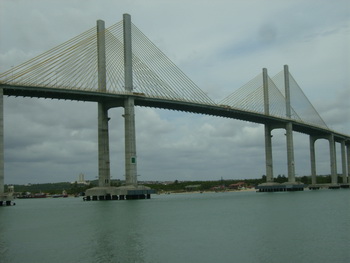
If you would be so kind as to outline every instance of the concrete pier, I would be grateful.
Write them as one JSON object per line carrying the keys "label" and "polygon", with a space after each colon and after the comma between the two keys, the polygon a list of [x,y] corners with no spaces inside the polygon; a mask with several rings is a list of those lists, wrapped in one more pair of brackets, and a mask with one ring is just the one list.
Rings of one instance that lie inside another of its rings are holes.
{"label": "concrete pier", "polygon": [[347,173],[348,183],[350,184],[350,142],[348,142],[349,144],[346,145],[347,155]]}
{"label": "concrete pier", "polygon": [[[108,114],[108,109],[104,102],[98,102],[98,160],[99,182],[99,187],[106,187],[110,186],[110,164],[109,141],[109,132],[108,123],[109,119]],[[106,65],[105,42],[105,26],[104,21],[98,19],[97,24],[97,40],[98,62],[98,90],[101,92],[106,92],[107,88],[106,77]]]}
{"label": "concrete pier", "polygon": [[155,194],[155,190],[150,189],[149,187],[139,185],[135,187],[131,186],[111,187],[97,187],[89,189],[85,192],[84,201],[99,201],[120,200],[124,200],[147,199],[151,199],[151,194]]}
{"label": "concrete pier", "polygon": [[[273,181],[273,166],[272,145],[272,135],[271,133],[272,129],[270,125],[266,123],[264,127],[265,131],[265,156],[266,178],[266,182],[268,183],[272,183]],[[263,70],[263,82],[264,104],[264,113],[269,116],[269,98],[268,77],[267,70],[265,67]]]}
{"label": "concrete pier", "polygon": [[280,183],[263,183],[265,184],[261,184],[255,187],[256,190],[257,188],[257,192],[285,192],[304,191],[304,189],[306,186],[305,184],[297,183],[292,184],[288,183],[278,184]]}
{"label": "concrete pier", "polygon": [[4,192],[4,123],[3,104],[3,90],[4,89],[0,88],[0,199]]}
{"label": "concrete pier", "polygon": [[349,188],[349,185],[334,184],[330,183],[331,184],[314,184],[308,185],[308,188],[311,190],[328,189],[336,189],[345,188]]}
{"label": "concrete pier", "polygon": [[4,116],[3,111],[4,107],[3,102],[3,90],[4,89],[0,88],[0,206],[9,206],[13,204],[13,197],[12,193],[5,193],[4,184]]}
{"label": "concrete pier", "polygon": [[[272,129],[272,125],[265,124],[265,142],[266,176],[266,183],[260,184],[255,188],[260,192],[269,192],[292,191],[303,191],[305,186],[302,184],[296,183],[295,178],[294,156],[293,135],[293,127],[292,122],[288,122],[285,127],[286,131],[287,156],[288,168],[288,182],[283,184],[275,183],[273,180],[273,170],[272,147],[272,137],[271,133]],[[291,119],[291,102],[290,97],[289,76],[289,72],[288,67],[286,64],[284,67],[285,99],[286,105],[286,117]],[[269,95],[268,78],[267,69],[263,68],[263,79],[264,111],[265,115],[269,115]]]}
{"label": "concrete pier", "polygon": [[[135,112],[134,99],[130,97],[125,99],[124,106],[125,144],[125,177],[126,185],[119,187],[110,187],[110,180],[109,146],[108,131],[108,109],[103,102],[98,102],[98,121],[99,151],[99,186],[89,189],[86,191],[84,200],[88,201],[93,200],[119,200],[142,199],[149,199],[151,194],[156,192],[148,187],[138,185],[137,178],[137,164],[136,143]],[[126,93],[132,94],[133,90],[132,55],[131,22],[131,18],[129,14],[123,14],[124,46],[124,73],[125,89]],[[98,46],[98,62],[99,91],[106,92],[106,71],[105,50],[104,27],[104,22],[100,20],[97,22]]]}
{"label": "concrete pier", "polygon": [[[286,123],[286,134],[287,152],[288,174],[288,182],[294,184],[295,182],[295,169],[294,164],[295,166],[294,157],[293,135],[293,126],[291,122]],[[290,119],[291,119],[291,101],[290,96],[289,75],[289,70],[287,65],[284,65],[284,74],[285,88],[286,110],[286,117]]]}
{"label": "concrete pier", "polygon": [[[136,143],[135,118],[134,102],[134,98],[126,98],[124,106],[124,112],[125,134],[125,169],[126,185],[136,187],[137,185],[137,166]],[[133,89],[132,58],[131,19],[130,15],[124,13],[123,17],[124,39],[124,66],[125,88],[126,92],[132,93]]]}
{"label": "concrete pier", "polygon": [[315,147],[315,143],[316,139],[315,137],[310,135],[309,137],[310,147],[310,155],[311,173],[311,180],[313,185],[315,185],[317,183],[316,176],[316,162]]}
{"label": "concrete pier", "polygon": [[[109,119],[108,114],[108,108],[106,104],[102,102],[98,102],[98,187],[92,188],[86,191],[89,192],[89,196],[99,197],[100,196],[106,196],[110,187],[110,163],[109,140],[109,130],[108,123]],[[105,39],[105,23],[101,20],[97,20],[97,48],[98,70],[98,88],[99,92],[107,92],[106,69]]]}
{"label": "concrete pier", "polygon": [[346,154],[346,150],[345,141],[343,141],[345,140],[341,141],[341,154],[342,170],[342,182],[343,184],[347,184],[348,183],[347,176],[347,167]]}
{"label": "concrete pier", "polygon": [[[125,141],[125,177],[126,185],[118,188],[124,194],[120,194],[127,199],[144,199],[144,194],[148,199],[151,193],[155,193],[155,191],[147,187],[138,184],[137,175],[137,164],[136,141],[135,112],[134,99],[131,96],[124,101],[124,115]],[[132,53],[131,19],[130,14],[124,14],[123,17],[124,43],[124,72],[125,90],[128,94],[133,92],[133,76]]]}
{"label": "concrete pier", "polygon": [[337,173],[336,155],[335,143],[334,136],[333,134],[332,134],[330,135],[329,136],[329,142],[330,160],[331,178],[331,182],[333,185],[337,185],[338,184]]}

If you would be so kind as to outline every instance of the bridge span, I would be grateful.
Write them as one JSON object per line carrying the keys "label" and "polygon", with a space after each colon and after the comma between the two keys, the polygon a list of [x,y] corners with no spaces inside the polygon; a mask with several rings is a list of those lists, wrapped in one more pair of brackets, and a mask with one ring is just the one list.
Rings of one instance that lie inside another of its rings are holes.
{"label": "bridge span", "polygon": [[162,98],[149,97],[144,94],[138,94],[133,92],[125,94],[104,92],[67,89],[62,89],[42,87],[19,86],[4,84],[0,84],[0,86],[3,90],[3,94],[8,96],[40,98],[77,101],[94,102],[100,102],[105,104],[109,108],[124,107],[124,102],[126,98],[131,97],[135,100],[135,105],[140,106],[179,111],[208,115],[234,119],[256,123],[270,125],[283,128],[289,122],[293,122],[293,131],[303,133],[312,136],[326,137],[332,133],[336,142],[344,141],[350,145],[350,136],[345,134],[322,127],[297,121],[292,119],[284,118],[252,111],[248,111],[224,105],[216,104],[202,104],[194,102],[169,100]]}
{"label": "bridge span", "polygon": [[[329,129],[307,99],[302,97],[314,114],[312,118],[304,117],[303,112],[294,104],[293,89],[299,88],[289,72],[288,66],[284,66],[284,70],[272,79],[267,75],[267,69],[262,69],[262,74],[219,103],[213,101],[190,80],[132,24],[130,15],[124,14],[122,22],[106,29],[102,20],[98,20],[95,28],[47,52],[0,75],[0,204],[10,202],[11,197],[4,193],[4,171],[3,142],[4,138],[3,117],[3,96],[15,96],[96,102],[98,106],[98,150],[99,186],[88,190],[86,200],[137,199],[150,197],[152,190],[137,183],[136,141],[135,134],[135,106],[149,107],[188,112],[242,120],[262,124],[265,128],[266,183],[257,188],[262,191],[289,190],[304,188],[295,180],[293,131],[310,135],[310,155],[312,184],[317,185],[316,171],[315,144],[316,139],[325,139],[329,141],[330,164],[332,181],[331,186],[335,187],[340,185],[349,186],[350,158],[350,136]],[[117,107],[123,107],[125,124],[125,186],[117,188],[111,187],[110,178],[108,123],[108,110]],[[288,182],[282,186],[274,183],[271,130],[281,128],[286,130],[286,135],[288,170]],[[338,182],[338,176],[336,164],[335,143],[341,143],[342,182]]]}

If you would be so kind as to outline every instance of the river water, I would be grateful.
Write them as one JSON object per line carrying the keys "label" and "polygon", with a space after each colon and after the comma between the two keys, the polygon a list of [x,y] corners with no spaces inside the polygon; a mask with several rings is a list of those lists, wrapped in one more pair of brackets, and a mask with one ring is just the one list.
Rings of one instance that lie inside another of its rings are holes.
{"label": "river water", "polygon": [[324,262],[341,263],[350,262],[350,189],[273,193],[239,192],[188,194],[153,195],[151,200],[143,200],[84,202],[81,198],[41,199],[27,199],[15,200],[16,206],[0,207],[0,263],[12,262],[41,263],[76,262],[93,263],[118,262],[122,263],[137,262],[189,262],[193,263],[198,262],[266,262],[270,263],[293,262]]}

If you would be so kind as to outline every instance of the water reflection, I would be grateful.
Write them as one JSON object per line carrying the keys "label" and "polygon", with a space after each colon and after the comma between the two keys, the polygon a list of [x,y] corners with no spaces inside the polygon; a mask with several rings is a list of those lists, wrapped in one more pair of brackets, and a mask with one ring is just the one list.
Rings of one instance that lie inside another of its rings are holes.
{"label": "water reflection", "polygon": [[142,212],[139,208],[138,200],[133,201],[121,202],[95,202],[93,208],[90,218],[87,219],[91,227],[92,235],[90,235],[91,240],[89,246],[92,253],[89,258],[94,260],[91,262],[145,262],[145,256],[144,237],[142,219]]}
{"label": "water reflection", "polygon": [[[3,262],[8,262],[8,248],[6,244],[7,243],[4,238],[3,234],[1,234],[0,237],[0,256],[1,260],[5,261]],[[0,224],[0,233],[4,233],[3,227]]]}
{"label": "water reflection", "polygon": [[0,209],[0,219],[1,217],[0,224],[0,262],[8,262],[8,252],[9,248],[8,246],[9,242],[6,237],[7,237],[5,230],[5,226],[4,224],[6,221],[6,216],[5,212],[7,211],[1,211]]}

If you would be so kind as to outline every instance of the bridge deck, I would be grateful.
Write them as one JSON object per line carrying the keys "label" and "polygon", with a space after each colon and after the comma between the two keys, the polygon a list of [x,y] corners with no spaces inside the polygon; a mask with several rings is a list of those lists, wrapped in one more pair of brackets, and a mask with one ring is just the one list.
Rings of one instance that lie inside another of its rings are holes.
{"label": "bridge deck", "polygon": [[180,101],[168,100],[160,98],[153,98],[138,94],[127,94],[105,93],[88,90],[83,90],[63,89],[40,87],[20,86],[0,84],[4,91],[4,95],[11,96],[31,97],[42,98],[47,98],[63,100],[88,101],[93,102],[105,102],[110,108],[117,107],[123,107],[125,98],[132,96],[135,98],[135,105],[188,112],[215,116],[235,119],[262,124],[269,124],[276,128],[284,128],[287,122],[292,122],[294,131],[314,136],[325,137],[333,133],[336,141],[346,140],[350,144],[350,136],[346,135],[320,127],[314,126],[306,123],[302,123],[294,120],[286,119],[269,115],[265,115],[260,113],[241,110],[214,104],[202,104],[185,101]]}

